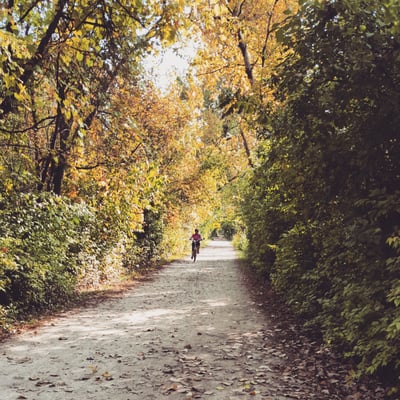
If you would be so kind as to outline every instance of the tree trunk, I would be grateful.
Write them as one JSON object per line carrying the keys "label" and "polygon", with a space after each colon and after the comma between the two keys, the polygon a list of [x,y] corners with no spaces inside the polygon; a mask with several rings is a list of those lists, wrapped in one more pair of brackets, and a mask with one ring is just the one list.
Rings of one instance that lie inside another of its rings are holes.
{"label": "tree trunk", "polygon": [[241,51],[244,61],[246,74],[249,81],[252,86],[254,82],[253,71],[253,66],[251,65],[250,58],[247,48],[247,45],[243,37],[241,30],[239,30],[238,33],[238,45]]}
{"label": "tree trunk", "polygon": [[251,168],[253,168],[253,164],[251,158],[251,154],[247,139],[242,129],[241,128],[239,129],[240,133],[242,139],[246,154],[247,158],[248,164]]}
{"label": "tree trunk", "polygon": [[[33,57],[23,66],[23,70],[22,74],[19,78],[19,82],[26,85],[32,76],[35,68],[37,65],[42,63],[49,44],[62,16],[64,11],[64,7],[68,0],[60,0],[58,4],[56,13],[53,19],[49,25],[47,30],[40,42]],[[13,92],[10,95],[6,96],[3,100],[0,105],[0,119],[2,119],[14,109],[16,102]],[[17,88],[14,89],[17,91]]]}

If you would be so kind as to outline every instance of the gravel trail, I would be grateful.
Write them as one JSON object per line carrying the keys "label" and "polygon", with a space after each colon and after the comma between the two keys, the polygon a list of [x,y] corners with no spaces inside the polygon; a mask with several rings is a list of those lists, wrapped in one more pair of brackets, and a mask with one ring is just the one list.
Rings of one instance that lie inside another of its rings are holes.
{"label": "gravel trail", "polygon": [[242,399],[282,400],[287,399],[344,399],[321,389],[314,375],[311,380],[284,368],[289,359],[282,346],[274,347],[274,328],[260,307],[251,297],[245,284],[231,244],[226,241],[212,241],[208,247],[202,248],[197,262],[193,263],[189,258],[175,262],[156,273],[151,281],[142,282],[119,297],[82,310],[68,312],[46,323],[35,331],[28,331],[0,344],[0,400],[83,400],[190,399],[194,398],[227,400]]}

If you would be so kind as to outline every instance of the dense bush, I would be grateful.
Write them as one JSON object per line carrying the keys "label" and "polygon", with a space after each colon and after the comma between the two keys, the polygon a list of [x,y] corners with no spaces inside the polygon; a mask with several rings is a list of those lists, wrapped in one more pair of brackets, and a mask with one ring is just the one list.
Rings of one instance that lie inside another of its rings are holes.
{"label": "dense bush", "polygon": [[150,268],[157,264],[160,260],[163,252],[160,246],[163,238],[163,230],[162,213],[149,208],[144,210],[143,229],[140,231],[134,232],[134,236],[129,240],[126,253],[124,259],[124,266],[131,271],[137,271]]}
{"label": "dense bush", "polygon": [[272,81],[279,107],[263,110],[262,121],[269,117],[268,134],[260,151],[260,165],[255,171],[243,207],[243,213],[248,232],[250,254],[257,267],[265,272],[295,311],[307,319],[309,325],[320,329],[326,342],[358,360],[362,373],[373,373],[388,367],[400,373],[400,165],[399,161],[400,147],[398,128],[400,124],[400,32],[397,22],[400,18],[398,3],[373,1],[365,3],[350,1],[310,1],[301,1],[299,13],[292,17],[278,33],[278,37],[288,50]]}
{"label": "dense bush", "polygon": [[86,225],[93,217],[92,213],[85,207],[77,204],[70,204],[59,197],[45,194],[39,196],[28,194],[22,194],[12,198],[1,198],[0,225],[0,304],[6,309],[22,312],[46,309],[67,302],[75,290],[79,272],[78,256],[84,245],[82,238],[86,229]]}
{"label": "dense bush", "polygon": [[83,204],[75,204],[58,196],[46,193],[40,195],[26,194],[4,197],[0,198],[0,326],[4,327],[14,318],[54,308],[64,304],[76,296],[78,290],[98,287],[106,281],[120,280],[121,276],[153,266],[160,260],[162,252],[159,247],[163,232],[161,215],[151,210],[145,211],[144,230],[128,236],[123,232],[116,232],[110,213],[103,217],[99,211],[95,212]]}

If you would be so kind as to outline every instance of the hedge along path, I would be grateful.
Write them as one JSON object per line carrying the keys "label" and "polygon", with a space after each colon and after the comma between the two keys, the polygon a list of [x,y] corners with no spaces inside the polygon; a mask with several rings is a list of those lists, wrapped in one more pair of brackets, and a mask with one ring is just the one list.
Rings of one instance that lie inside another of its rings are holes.
{"label": "hedge along path", "polygon": [[[0,375],[0,399],[5,400],[27,399],[32,400],[72,400],[85,399],[108,400],[161,399],[167,397],[171,399],[201,398],[206,399],[345,399],[343,391],[346,386],[333,372],[323,371],[325,383],[314,372],[310,374],[301,365],[315,364],[309,353],[309,359],[298,356],[294,360],[286,350],[289,346],[286,340],[279,342],[275,334],[281,332],[252,299],[245,284],[232,245],[226,241],[212,241],[209,246],[201,249],[197,263],[193,263],[189,258],[175,262],[156,273],[153,279],[130,289],[121,296],[80,311],[68,312],[41,327],[35,332],[26,332],[1,344]],[[356,389],[347,386],[348,394]],[[327,376],[331,377],[328,385]]]}

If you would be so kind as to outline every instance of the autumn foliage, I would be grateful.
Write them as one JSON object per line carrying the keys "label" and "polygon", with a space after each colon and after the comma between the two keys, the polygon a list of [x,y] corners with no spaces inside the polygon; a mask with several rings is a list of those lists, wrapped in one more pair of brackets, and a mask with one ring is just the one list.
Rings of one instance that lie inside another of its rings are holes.
{"label": "autumn foliage", "polygon": [[200,121],[201,91],[189,82],[178,82],[164,94],[145,77],[145,57],[151,51],[173,42],[179,29],[184,35],[184,2],[119,2],[111,5],[103,2],[60,2],[33,5],[23,1],[2,4],[0,40],[0,145],[2,150],[0,163],[1,189],[0,263],[1,323],[3,327],[22,312],[43,310],[63,304],[76,295],[77,289],[97,287],[103,282],[121,279],[123,275],[136,273],[190,249],[187,237],[195,226],[201,226],[205,237],[213,225],[213,209],[216,202],[216,165],[204,165],[204,146]]}
{"label": "autumn foliage", "polygon": [[[247,256],[256,274],[264,276],[311,329],[319,331],[327,344],[358,361],[361,374],[400,370],[399,181],[399,9],[397,0],[385,1],[245,0],[113,2],[60,0],[47,3],[1,1],[0,25],[0,322],[3,328],[21,313],[52,308],[73,298],[78,291],[132,274],[190,250],[187,238],[196,225],[205,236],[222,230]],[[162,91],[147,74],[146,56],[181,40],[190,42],[199,50],[187,74]]]}

